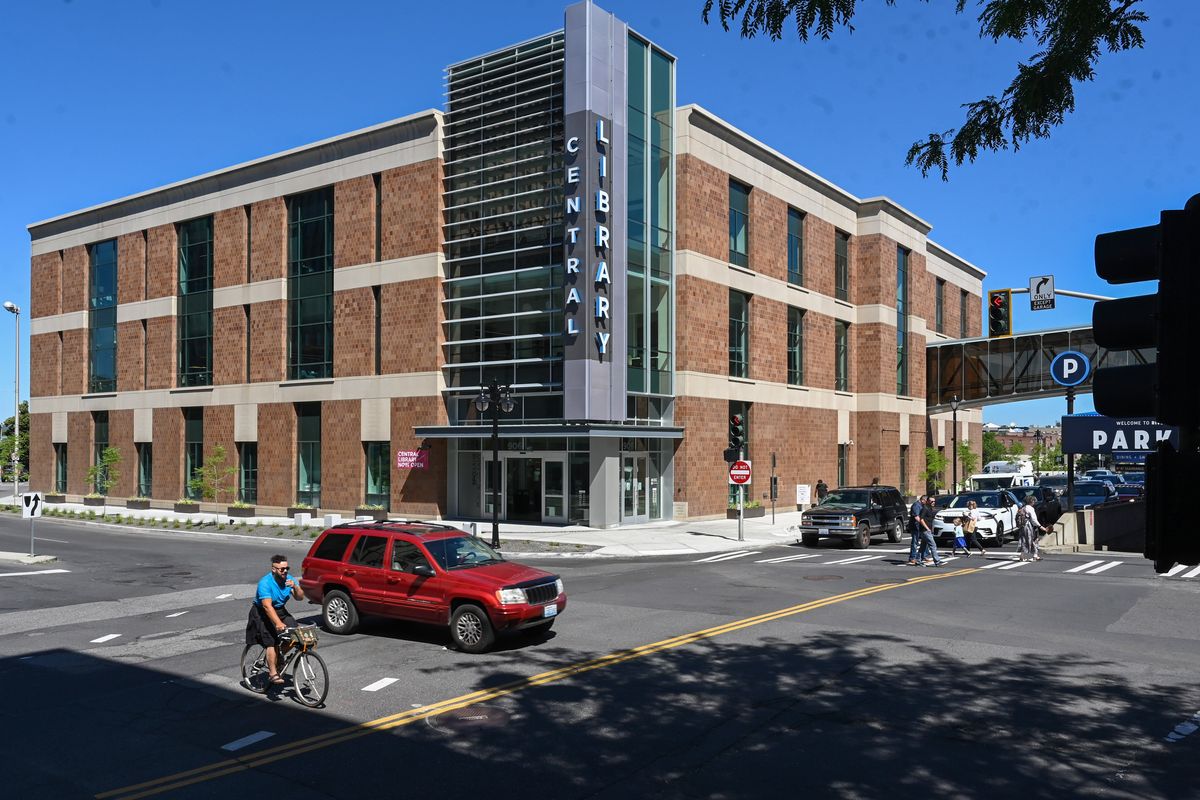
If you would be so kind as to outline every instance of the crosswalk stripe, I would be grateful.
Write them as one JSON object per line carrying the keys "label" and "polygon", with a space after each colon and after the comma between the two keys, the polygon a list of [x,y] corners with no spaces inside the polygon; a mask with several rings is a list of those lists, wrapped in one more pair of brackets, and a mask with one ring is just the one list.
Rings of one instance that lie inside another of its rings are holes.
{"label": "crosswalk stripe", "polygon": [[880,559],[884,558],[886,556],[858,556],[850,558],[827,562],[824,562],[825,565],[832,565],[858,563]]}
{"label": "crosswalk stripe", "polygon": [[813,553],[814,554],[790,555],[792,556],[779,557],[763,560],[759,560],[753,563],[782,563],[818,557],[819,554]]}
{"label": "crosswalk stripe", "polygon": [[752,555],[760,554],[762,551],[736,551],[732,553],[724,553],[699,560],[693,563],[713,563],[723,561],[733,560]]}
{"label": "crosswalk stripe", "polygon": [[1165,573],[1166,577],[1171,577],[1187,569],[1189,565],[1177,564]]}
{"label": "crosswalk stripe", "polygon": [[362,691],[369,692],[376,692],[398,681],[396,678],[383,678],[362,688]]}
{"label": "crosswalk stripe", "polygon": [[1026,561],[1016,561],[1005,565],[998,568],[1000,570],[1007,570],[1012,569],[1023,566],[1031,562]]}
{"label": "crosswalk stripe", "polygon": [[1012,562],[997,561],[993,561],[989,563],[980,567],[980,569],[991,569],[1003,566],[1010,566]]}
{"label": "crosswalk stripe", "polygon": [[1104,563],[1104,560],[1094,560],[1064,571],[1067,573],[1075,573],[1084,571]]}
{"label": "crosswalk stripe", "polygon": [[1197,577],[1200,573],[1200,567],[1197,567],[1181,575],[1184,578],[1192,578]]}
{"label": "crosswalk stripe", "polygon": [[112,640],[121,636],[121,634],[108,634],[92,640],[90,640],[90,643],[103,643]]}
{"label": "crosswalk stripe", "polygon": [[1091,570],[1088,570],[1086,574],[1097,574],[1112,568],[1118,566],[1123,562],[1119,561],[1112,561],[1104,565]]}

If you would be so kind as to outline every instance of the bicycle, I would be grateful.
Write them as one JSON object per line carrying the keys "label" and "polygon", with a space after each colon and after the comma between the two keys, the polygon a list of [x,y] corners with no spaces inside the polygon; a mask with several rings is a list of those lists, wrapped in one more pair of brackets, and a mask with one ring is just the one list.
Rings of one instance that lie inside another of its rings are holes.
{"label": "bicycle", "polygon": [[[326,698],[329,687],[328,670],[322,658],[314,651],[318,642],[317,626],[312,624],[286,628],[280,635],[281,662],[277,673],[282,676],[290,668],[294,695],[303,704],[310,707],[319,706]],[[240,662],[242,683],[253,692],[265,695],[271,687],[266,656],[267,648],[260,644],[247,644],[243,651]]]}

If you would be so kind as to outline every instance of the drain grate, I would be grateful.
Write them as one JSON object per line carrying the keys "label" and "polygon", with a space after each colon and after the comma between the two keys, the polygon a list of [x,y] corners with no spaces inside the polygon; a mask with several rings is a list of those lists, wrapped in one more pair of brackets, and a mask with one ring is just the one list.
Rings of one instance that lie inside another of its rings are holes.
{"label": "drain grate", "polygon": [[428,726],[445,734],[462,734],[477,730],[486,730],[504,727],[509,723],[510,714],[496,707],[480,706],[473,706],[426,718]]}

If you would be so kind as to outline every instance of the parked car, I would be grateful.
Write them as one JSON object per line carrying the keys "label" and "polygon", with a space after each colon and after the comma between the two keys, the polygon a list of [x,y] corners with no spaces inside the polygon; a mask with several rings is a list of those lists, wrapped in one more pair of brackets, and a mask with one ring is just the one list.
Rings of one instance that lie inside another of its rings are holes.
{"label": "parked car", "polygon": [[496,635],[524,631],[547,633],[565,608],[567,598],[559,576],[507,560],[480,539],[450,526],[406,521],[344,523],[323,531],[303,560],[300,584],[310,602],[322,605],[322,625],[334,634],[349,634],[357,628],[361,616],[372,615],[448,627],[455,646],[469,653],[485,652],[493,643]]}
{"label": "parked car", "polygon": [[1043,484],[1032,486],[1017,491],[1018,498],[1023,502],[1026,496],[1033,495],[1035,503],[1035,511],[1041,525],[1048,526],[1052,525],[1058,521],[1064,512],[1057,490],[1051,485]]}
{"label": "parked car", "polygon": [[865,487],[842,487],[832,490],[820,504],[803,513],[799,529],[803,545],[810,547],[818,546],[820,538],[840,538],[859,550],[870,546],[872,536],[886,534],[889,542],[900,542],[907,519],[907,508],[898,489],[888,486],[869,486]]}
{"label": "parked car", "polygon": [[954,535],[954,520],[966,513],[969,501],[975,501],[980,517],[977,530],[982,537],[989,538],[998,546],[1002,546],[1007,537],[1015,537],[1015,515],[1018,504],[1017,498],[1012,492],[1005,490],[963,492],[953,497],[947,508],[936,512],[934,526],[934,536],[939,542],[952,539]]}
{"label": "parked car", "polygon": [[1074,510],[1080,510],[1109,501],[1115,498],[1117,494],[1116,490],[1112,483],[1104,480],[1085,480],[1074,483]]}
{"label": "parked car", "polygon": [[1122,474],[1123,482],[1129,484],[1145,484],[1145,472],[1141,471],[1130,471]]}
{"label": "parked car", "polygon": [[1118,500],[1131,502],[1143,499],[1145,491],[1144,486],[1140,483],[1120,483],[1115,486]]}
{"label": "parked car", "polygon": [[1093,469],[1085,472],[1083,478],[1085,480],[1107,480],[1114,484],[1124,481],[1120,474],[1108,469]]}
{"label": "parked car", "polygon": [[1051,476],[1042,476],[1038,482],[1038,485],[1052,489],[1056,495],[1060,496],[1066,494],[1068,478],[1064,475],[1055,475]]}

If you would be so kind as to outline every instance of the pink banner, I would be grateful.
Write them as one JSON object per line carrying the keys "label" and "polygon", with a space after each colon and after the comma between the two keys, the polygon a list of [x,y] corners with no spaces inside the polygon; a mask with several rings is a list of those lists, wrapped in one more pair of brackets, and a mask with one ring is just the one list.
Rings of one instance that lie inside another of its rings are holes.
{"label": "pink banner", "polygon": [[429,452],[426,450],[398,450],[396,456],[396,465],[397,469],[427,469],[429,460]]}

